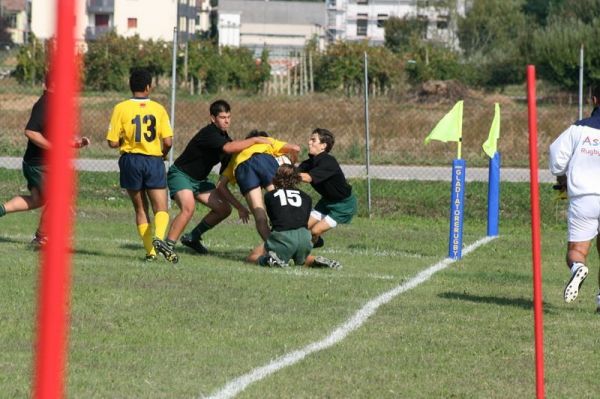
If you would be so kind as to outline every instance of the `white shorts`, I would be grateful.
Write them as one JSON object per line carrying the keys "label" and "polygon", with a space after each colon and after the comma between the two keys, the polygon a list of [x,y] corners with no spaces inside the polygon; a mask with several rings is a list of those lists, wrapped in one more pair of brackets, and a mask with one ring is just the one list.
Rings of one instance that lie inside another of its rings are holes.
{"label": "white shorts", "polygon": [[324,215],[318,211],[313,209],[310,216],[319,221],[323,220],[324,219],[327,224],[332,228],[334,228],[337,226],[337,222],[334,219],[327,215]]}
{"label": "white shorts", "polygon": [[568,217],[568,242],[584,242],[589,241],[598,235],[600,223],[600,196],[592,195],[585,195],[572,198],[569,200]]}

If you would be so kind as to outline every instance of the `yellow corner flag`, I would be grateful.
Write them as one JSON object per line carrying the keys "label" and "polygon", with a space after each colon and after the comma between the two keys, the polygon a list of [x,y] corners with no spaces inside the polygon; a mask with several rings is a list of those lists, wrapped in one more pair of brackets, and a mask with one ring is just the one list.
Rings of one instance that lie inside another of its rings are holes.
{"label": "yellow corner flag", "polygon": [[485,153],[492,159],[497,151],[497,141],[500,136],[500,107],[498,103],[495,103],[495,113],[489,133],[488,139],[483,143],[482,147]]}
{"label": "yellow corner flag", "polygon": [[447,113],[438,123],[431,132],[425,139],[425,144],[429,143],[430,140],[438,140],[443,142],[452,141],[460,142],[462,137],[463,100],[459,100],[455,105],[450,112]]}

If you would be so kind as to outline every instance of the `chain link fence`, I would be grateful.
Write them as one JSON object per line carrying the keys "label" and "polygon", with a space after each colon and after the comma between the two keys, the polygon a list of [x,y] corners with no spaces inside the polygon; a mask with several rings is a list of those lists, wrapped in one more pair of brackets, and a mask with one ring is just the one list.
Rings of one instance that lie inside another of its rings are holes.
{"label": "chain link fence", "polygon": [[[284,81],[281,66],[270,82],[284,86],[285,90],[266,86],[260,94],[253,95],[237,92],[222,92],[217,94],[195,93],[183,84],[178,87],[174,104],[175,119],[174,157],[178,156],[192,136],[209,121],[209,103],[221,97],[232,105],[232,124],[230,135],[235,139],[241,139],[252,129],[265,130],[278,139],[298,144],[303,148],[301,157],[307,157],[307,142],[312,130],[317,127],[329,129],[337,138],[332,153],[342,165],[348,179],[366,179],[366,111],[368,115],[370,139],[369,175],[370,179],[448,181],[451,177],[451,164],[457,153],[457,143],[432,142],[425,146],[424,140],[434,126],[452,107],[457,100],[464,99],[462,157],[467,163],[466,181],[487,181],[488,159],[481,147],[487,138],[494,113],[494,104],[499,102],[501,109],[501,127],[498,149],[502,157],[501,181],[529,182],[527,108],[524,86],[512,96],[469,89],[455,82],[433,82],[392,94],[370,91],[367,111],[362,93],[331,94],[315,93],[307,82]],[[32,106],[42,92],[41,86],[19,84],[9,75],[16,65],[16,49],[0,51],[0,168],[19,168],[26,141],[23,132]],[[82,92],[80,96],[79,133],[91,139],[92,145],[78,154],[77,167],[89,171],[117,171],[118,152],[106,145],[105,136],[113,106],[130,95],[125,81],[123,92]],[[550,98],[539,97],[538,121],[539,167],[540,182],[554,182],[547,169],[547,148],[554,138],[578,117],[577,93]],[[163,104],[167,110],[171,109],[170,77],[164,76],[150,96]],[[298,65],[298,59],[285,62],[280,60],[278,65]],[[303,85],[304,90],[286,90]]]}

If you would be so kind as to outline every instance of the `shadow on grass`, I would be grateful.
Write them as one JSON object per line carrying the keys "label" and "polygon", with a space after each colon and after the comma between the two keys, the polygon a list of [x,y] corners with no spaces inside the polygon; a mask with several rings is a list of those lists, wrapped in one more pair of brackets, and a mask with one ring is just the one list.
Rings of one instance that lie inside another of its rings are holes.
{"label": "shadow on grass", "polygon": [[[446,292],[437,295],[440,297],[446,299],[450,299],[466,301],[478,303],[501,305],[502,306],[511,306],[529,310],[533,308],[533,300],[522,298],[511,298],[503,297],[485,296],[473,295],[464,293],[450,292]],[[544,313],[550,313],[554,310],[553,306],[543,302]]]}

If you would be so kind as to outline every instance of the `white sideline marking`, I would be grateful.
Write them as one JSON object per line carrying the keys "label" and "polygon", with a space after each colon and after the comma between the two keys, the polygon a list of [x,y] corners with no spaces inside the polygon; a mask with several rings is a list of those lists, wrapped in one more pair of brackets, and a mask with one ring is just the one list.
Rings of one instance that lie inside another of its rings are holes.
{"label": "white sideline marking", "polygon": [[[439,271],[444,269],[457,260],[447,258],[420,272],[416,276],[402,284],[382,294],[371,300],[360,309],[349,319],[338,327],[328,336],[322,340],[310,344],[301,349],[291,352],[278,358],[263,366],[256,368],[248,373],[234,379],[208,398],[213,399],[219,399],[232,398],[251,384],[258,381],[283,368],[294,364],[313,353],[327,348],[341,341],[351,332],[359,328],[381,306],[387,303],[400,294],[413,288],[426,281]],[[464,256],[497,237],[484,237],[463,249]]]}

